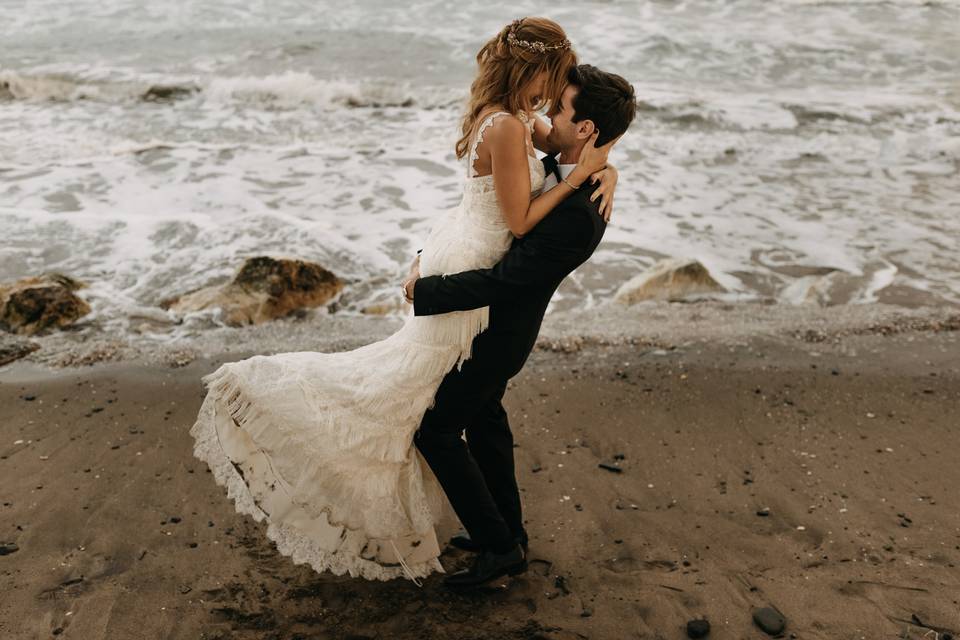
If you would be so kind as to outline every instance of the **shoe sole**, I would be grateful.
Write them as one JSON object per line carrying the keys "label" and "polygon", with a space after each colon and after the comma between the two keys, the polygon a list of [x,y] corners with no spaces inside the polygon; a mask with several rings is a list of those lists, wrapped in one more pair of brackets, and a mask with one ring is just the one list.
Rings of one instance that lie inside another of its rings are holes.
{"label": "shoe sole", "polygon": [[[475,553],[479,552],[480,548],[471,542],[462,542],[451,539],[448,544],[453,547],[465,551]],[[528,546],[522,545],[521,546],[525,554],[529,553]]]}
{"label": "shoe sole", "polygon": [[507,576],[516,576],[527,572],[528,568],[528,563],[525,558],[522,562],[507,569],[505,573],[496,575],[482,582],[467,584],[460,584],[444,582],[445,586],[454,589],[466,589],[482,587],[500,578]]}

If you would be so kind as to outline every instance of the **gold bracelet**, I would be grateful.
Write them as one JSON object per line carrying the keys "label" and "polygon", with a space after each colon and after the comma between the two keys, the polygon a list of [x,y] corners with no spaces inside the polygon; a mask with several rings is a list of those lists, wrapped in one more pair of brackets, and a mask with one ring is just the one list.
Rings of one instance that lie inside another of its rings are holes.
{"label": "gold bracelet", "polygon": [[575,190],[573,191],[579,190],[580,186],[575,186],[568,181],[565,177],[561,177],[561,180],[565,183],[572,189]]}

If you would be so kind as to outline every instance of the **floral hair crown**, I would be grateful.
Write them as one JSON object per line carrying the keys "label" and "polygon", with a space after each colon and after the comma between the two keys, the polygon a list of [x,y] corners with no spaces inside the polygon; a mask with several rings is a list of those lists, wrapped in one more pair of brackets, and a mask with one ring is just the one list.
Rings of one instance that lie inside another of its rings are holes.
{"label": "floral hair crown", "polygon": [[513,22],[507,35],[507,41],[510,46],[515,46],[530,51],[542,53],[555,50],[566,50],[571,48],[571,44],[569,40],[565,39],[556,44],[549,45],[540,41],[530,41],[522,40],[517,38],[516,31],[523,20],[517,20]]}

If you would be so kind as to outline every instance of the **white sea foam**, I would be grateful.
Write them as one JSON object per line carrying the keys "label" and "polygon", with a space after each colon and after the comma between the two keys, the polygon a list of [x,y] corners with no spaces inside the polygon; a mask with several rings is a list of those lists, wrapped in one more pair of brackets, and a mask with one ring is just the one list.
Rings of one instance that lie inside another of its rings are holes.
{"label": "white sea foam", "polygon": [[[533,2],[473,4],[455,11],[437,0],[404,6],[368,0],[342,5],[281,0],[269,4],[224,0],[200,4],[109,0],[31,7],[0,24],[5,57],[0,72],[0,281],[57,269],[88,281],[95,322],[121,330],[154,323],[159,336],[182,336],[216,320],[202,314],[176,327],[157,305],[163,298],[230,277],[244,257],[262,254],[294,256],[321,262],[349,281],[339,309],[350,314],[388,296],[436,216],[443,215],[459,198],[464,166],[451,153],[478,46],[509,20],[544,9]],[[640,103],[638,119],[612,155],[621,172],[613,221],[595,257],[560,288],[552,309],[602,305],[625,279],[663,257],[697,257],[737,299],[773,298],[785,303],[866,303],[889,300],[960,305],[960,193],[960,77],[956,65],[960,8],[953,2],[690,1],[671,4],[652,2],[594,5],[586,21],[580,5],[552,5],[546,13],[566,26],[582,60],[622,74],[635,85]]]}

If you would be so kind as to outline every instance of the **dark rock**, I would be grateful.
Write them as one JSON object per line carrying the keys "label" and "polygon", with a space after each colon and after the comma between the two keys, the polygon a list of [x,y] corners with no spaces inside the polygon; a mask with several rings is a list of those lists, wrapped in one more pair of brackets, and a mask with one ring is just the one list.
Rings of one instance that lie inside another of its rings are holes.
{"label": "dark rock", "polygon": [[181,522],[182,519],[180,517],[174,516],[168,518],[170,522],[174,523],[178,523]]}
{"label": "dark rock", "polygon": [[39,349],[39,344],[26,339],[5,334],[0,334],[0,366],[4,365],[19,359]]}
{"label": "dark rock", "polygon": [[191,86],[163,85],[153,85],[142,94],[141,98],[145,101],[158,102],[162,101],[167,102],[188,97],[194,93],[199,91],[199,87]]}
{"label": "dark rock", "polygon": [[705,619],[689,620],[686,626],[686,632],[689,638],[694,638],[694,639],[706,637],[710,631],[710,623]]}
{"label": "dark rock", "polygon": [[767,506],[756,511],[756,515],[759,516],[765,517],[770,515],[770,510]]}
{"label": "dark rock", "polygon": [[772,636],[782,633],[786,625],[786,620],[779,612],[770,607],[762,607],[754,610],[752,615],[754,623],[763,631]]}
{"label": "dark rock", "polygon": [[613,472],[618,473],[622,473],[623,469],[618,466],[605,463],[599,463],[597,467]]}
{"label": "dark rock", "polygon": [[36,396],[32,395],[25,395],[24,397],[23,395],[23,400],[28,401],[32,401],[36,399]]}
{"label": "dark rock", "polygon": [[159,302],[160,306],[181,313],[217,308],[222,309],[225,323],[231,326],[239,326],[264,322],[289,315],[305,308],[321,306],[338,294],[343,287],[342,281],[331,272],[317,264],[293,259],[276,259],[268,257],[255,257],[247,260],[230,283],[222,286],[211,286],[187,293],[181,296]]}
{"label": "dark rock", "polygon": [[45,274],[39,277],[25,278],[11,284],[0,286],[0,328],[22,335],[35,335],[51,329],[64,327],[72,324],[91,310],[88,304],[72,292],[83,287],[83,283],[59,274]]}
{"label": "dark rock", "polygon": [[12,543],[0,543],[0,556],[8,555],[13,553],[19,550],[18,544]]}

